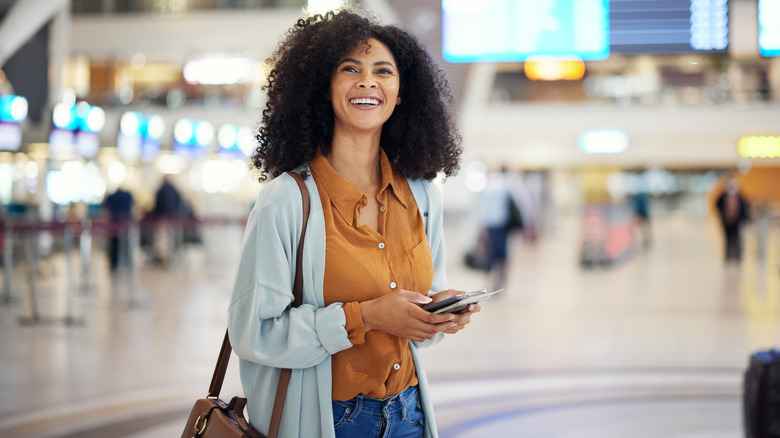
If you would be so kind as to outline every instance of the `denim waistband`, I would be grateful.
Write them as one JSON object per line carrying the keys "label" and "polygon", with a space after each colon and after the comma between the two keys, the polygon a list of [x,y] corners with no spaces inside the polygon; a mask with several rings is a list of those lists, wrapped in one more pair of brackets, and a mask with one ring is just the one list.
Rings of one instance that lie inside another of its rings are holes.
{"label": "denim waistband", "polygon": [[417,386],[411,386],[400,393],[384,399],[380,399],[359,395],[349,401],[341,402],[337,401],[333,402],[348,405],[354,405],[359,410],[365,413],[389,414],[396,411],[403,409],[410,405],[413,406],[417,403]]}

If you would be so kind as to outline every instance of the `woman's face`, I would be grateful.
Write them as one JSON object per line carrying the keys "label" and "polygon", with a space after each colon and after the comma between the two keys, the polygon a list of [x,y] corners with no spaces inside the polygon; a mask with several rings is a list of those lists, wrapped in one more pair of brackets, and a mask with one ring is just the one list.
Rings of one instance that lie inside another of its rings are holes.
{"label": "woman's face", "polygon": [[400,80],[395,58],[386,45],[373,38],[368,40],[368,45],[360,43],[338,63],[331,77],[330,96],[334,112],[335,132],[352,132],[360,133],[380,131],[383,124],[388,120],[397,104]]}

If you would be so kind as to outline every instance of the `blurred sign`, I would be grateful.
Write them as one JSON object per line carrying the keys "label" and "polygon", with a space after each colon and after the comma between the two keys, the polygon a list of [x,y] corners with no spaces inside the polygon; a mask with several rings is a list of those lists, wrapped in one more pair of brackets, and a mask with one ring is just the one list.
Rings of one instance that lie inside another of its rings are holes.
{"label": "blurred sign", "polygon": [[523,64],[525,75],[532,80],[544,80],[548,81],[567,80],[579,80],[584,76],[585,70],[585,65],[583,61],[579,60],[529,60]]}
{"label": "blurred sign", "polygon": [[187,61],[183,69],[183,75],[186,82],[190,84],[229,84],[246,83],[251,80],[253,73],[253,64],[251,60],[247,58],[238,56],[213,56],[194,59]]}
{"label": "blurred sign", "polygon": [[602,60],[609,56],[609,6],[607,0],[496,0],[483,2],[471,0],[443,0],[442,6],[443,34],[443,57],[450,62],[484,62],[523,61],[530,56],[545,56],[563,59]]}
{"label": "blurred sign", "polygon": [[26,120],[28,112],[28,103],[25,97],[14,95],[2,95],[0,98],[0,121],[19,123]]}
{"label": "blurred sign", "polygon": [[611,154],[622,153],[628,148],[629,142],[628,135],[623,131],[615,129],[606,129],[602,130],[594,130],[585,132],[580,138],[579,146],[582,151],[589,154]]}
{"label": "blurred sign", "polygon": [[609,0],[609,33],[611,53],[637,54],[648,53],[726,52],[728,48],[728,0]]}
{"label": "blurred sign", "polygon": [[19,124],[15,123],[0,122],[0,151],[18,151],[22,142],[22,128]]}
{"label": "blurred sign", "polygon": [[769,57],[780,56],[780,0],[758,0],[758,28],[759,50],[761,55]]}
{"label": "blurred sign", "polygon": [[175,123],[173,133],[174,139],[173,146],[173,150],[179,154],[193,158],[204,156],[214,139],[214,132],[213,125],[207,121],[198,121],[184,118],[179,120]]}
{"label": "blurred sign", "polygon": [[127,111],[120,117],[120,127],[117,139],[117,144],[119,156],[124,160],[129,161],[135,161],[140,159],[147,162],[151,161],[156,157],[160,147],[160,142],[165,130],[165,125],[161,116],[155,114],[145,115],[135,111]]}
{"label": "blurred sign", "polygon": [[26,98],[15,95],[2,95],[0,98],[0,150],[7,151],[18,151],[22,143],[23,131],[20,123],[27,119],[28,105]]}
{"label": "blurred sign", "polygon": [[743,136],[738,143],[738,152],[741,157],[748,158],[780,158],[780,136]]}
{"label": "blurred sign", "polygon": [[[450,62],[500,62],[524,61],[530,56],[550,56],[569,59],[604,60],[612,53],[626,54],[665,53],[727,53],[729,43],[729,8],[727,0],[501,0],[484,1],[463,0],[442,0],[442,39],[444,59]],[[759,0],[767,5],[764,15],[776,30],[780,14],[776,5],[780,0]],[[778,36],[765,37],[777,42]]]}
{"label": "blurred sign", "polygon": [[251,156],[256,146],[256,142],[251,129],[246,126],[238,126],[230,124],[226,124],[219,128],[217,135],[217,142],[219,147],[218,152],[231,155],[246,156]]}
{"label": "blurred sign", "polygon": [[76,154],[85,158],[94,158],[97,154],[100,142],[98,133],[105,127],[105,113],[103,109],[97,106],[92,106],[85,102],[81,102],[75,105],[64,103],[55,104],[52,114],[53,127],[49,136],[50,152],[53,157],[66,158],[71,155]]}

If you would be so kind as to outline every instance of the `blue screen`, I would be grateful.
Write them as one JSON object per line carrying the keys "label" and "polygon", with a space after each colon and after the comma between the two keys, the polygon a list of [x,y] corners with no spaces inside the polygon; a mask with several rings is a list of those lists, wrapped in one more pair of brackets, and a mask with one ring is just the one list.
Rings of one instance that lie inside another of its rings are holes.
{"label": "blue screen", "polygon": [[728,0],[610,0],[610,44],[611,52],[624,54],[643,53],[657,53],[726,52],[728,44]]}
{"label": "blue screen", "polygon": [[[725,53],[728,49],[728,0],[442,0],[443,58],[450,62],[481,62],[524,61],[531,57],[578,58],[584,60],[604,60],[611,54],[670,53]],[[760,0],[766,3],[778,4],[780,0]],[[780,16],[780,12],[772,16],[776,23]]]}
{"label": "blue screen", "polygon": [[780,0],[759,0],[758,5],[758,28],[759,48],[761,55],[768,57],[780,56]]}
{"label": "blue screen", "polygon": [[609,27],[608,0],[443,0],[443,56],[448,62],[511,61],[521,61],[533,56],[595,60],[606,59],[609,55],[608,31]]}

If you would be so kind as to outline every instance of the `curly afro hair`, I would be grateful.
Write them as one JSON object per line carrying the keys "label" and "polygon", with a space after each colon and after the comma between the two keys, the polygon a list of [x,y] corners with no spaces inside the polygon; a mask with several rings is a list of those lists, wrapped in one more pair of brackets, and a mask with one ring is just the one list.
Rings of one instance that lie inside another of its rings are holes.
{"label": "curly afro hair", "polygon": [[328,98],[332,73],[340,61],[356,46],[373,38],[385,44],[395,56],[400,78],[399,96],[402,100],[382,129],[380,145],[399,171],[408,178],[433,180],[440,171],[449,177],[458,171],[461,153],[460,138],[449,111],[452,99],[444,74],[416,38],[398,27],[378,24],[353,11],[330,12],[297,20],[267,62],[272,68],[264,88],[267,93],[267,100],[257,137],[258,145],[252,156],[252,165],[260,171],[259,181],[266,181],[269,172],[274,177],[296,168],[314,158],[318,146],[326,156],[330,153],[334,123],[332,104]]}

